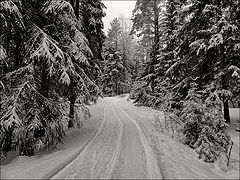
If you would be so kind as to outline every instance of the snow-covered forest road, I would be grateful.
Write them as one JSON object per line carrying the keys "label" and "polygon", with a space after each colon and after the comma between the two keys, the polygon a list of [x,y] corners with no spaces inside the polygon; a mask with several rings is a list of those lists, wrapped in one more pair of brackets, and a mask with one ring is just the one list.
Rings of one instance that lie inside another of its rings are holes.
{"label": "snow-covered forest road", "polygon": [[142,178],[161,179],[161,174],[156,159],[146,136],[137,122],[118,104],[120,99],[118,98],[107,98],[106,107],[105,105],[104,112],[103,121],[97,133],[80,154],[69,164],[54,176],[51,178],[64,179],[77,179],[82,178],[87,179],[92,178],[94,179],[99,178],[103,179],[108,178]]}
{"label": "snow-covered forest road", "polygon": [[134,106],[131,100],[127,102],[127,96],[123,97],[118,96],[116,97],[107,97],[100,99],[97,104],[90,106],[92,117],[83,122],[84,126],[80,129],[79,128],[67,130],[63,146],[48,152],[40,152],[31,157],[25,156],[20,156],[16,157],[6,164],[1,165],[1,179],[87,179],[95,179],[99,178],[104,179],[140,178],[145,179],[149,178],[156,179],[239,179],[239,134],[233,129],[228,129],[234,142],[231,158],[231,164],[227,171],[223,171],[218,164],[206,163],[199,159],[195,150],[183,144],[176,139],[172,138],[165,134],[159,132],[154,124],[154,117],[164,115],[160,111],[147,107],[142,107]]}

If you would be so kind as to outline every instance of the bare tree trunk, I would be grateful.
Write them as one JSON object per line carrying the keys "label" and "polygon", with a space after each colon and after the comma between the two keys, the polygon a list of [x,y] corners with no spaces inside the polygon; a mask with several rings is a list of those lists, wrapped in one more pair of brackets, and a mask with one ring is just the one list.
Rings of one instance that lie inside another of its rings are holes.
{"label": "bare tree trunk", "polygon": [[72,94],[69,99],[70,103],[70,107],[69,116],[70,119],[68,123],[68,128],[70,128],[74,127],[74,123],[73,125],[75,111],[74,106],[75,106],[76,98],[77,98],[75,94]]}
{"label": "bare tree trunk", "polygon": [[46,70],[43,70],[42,74],[42,78],[41,76],[42,80],[41,85],[40,92],[44,97],[48,98],[48,94],[50,86],[49,80],[48,77],[48,72],[47,74]]}
{"label": "bare tree trunk", "polygon": [[150,66],[151,66],[150,68],[152,72],[153,76],[151,79],[151,89],[153,93],[155,92],[154,88],[156,84],[155,83],[155,76],[154,78],[155,71],[154,67],[157,61],[157,56],[159,49],[159,16],[158,3],[157,1],[159,0],[154,0],[154,44],[153,48],[152,61]]}
{"label": "bare tree trunk", "polygon": [[77,19],[79,20],[79,15],[80,3],[79,5],[80,1],[78,0],[76,0],[75,14]]}
{"label": "bare tree trunk", "polygon": [[70,0],[70,4],[72,5],[73,9],[75,9],[75,0]]}
{"label": "bare tree trunk", "polygon": [[20,32],[17,32],[16,35],[16,42],[15,57],[15,70],[19,69],[21,66],[21,51],[20,53],[21,49],[21,36]]}
{"label": "bare tree trunk", "polygon": [[74,10],[74,14],[75,14],[77,19],[79,20],[79,15],[80,3],[79,5],[80,1],[81,0],[70,0],[70,4],[71,4]]}
{"label": "bare tree trunk", "polygon": [[[228,101],[228,97],[223,97],[223,104],[224,118],[226,121],[226,123],[230,123],[229,105]],[[226,75],[222,75],[221,78],[221,83],[222,89],[227,90],[228,90],[228,77],[227,79]],[[223,68],[222,66],[223,69],[227,64],[226,60],[227,58],[225,56],[224,51],[224,47],[222,44],[221,48],[222,56],[223,60],[222,58],[223,61],[222,64]]]}
{"label": "bare tree trunk", "polygon": [[154,44],[154,58],[156,58],[159,48],[159,14],[158,5],[157,1],[159,0],[154,0],[154,39],[155,37]]}
{"label": "bare tree trunk", "polygon": [[224,108],[223,106],[224,110],[224,118],[226,121],[226,123],[230,123],[230,119],[229,106],[228,100],[224,100],[223,102]]}

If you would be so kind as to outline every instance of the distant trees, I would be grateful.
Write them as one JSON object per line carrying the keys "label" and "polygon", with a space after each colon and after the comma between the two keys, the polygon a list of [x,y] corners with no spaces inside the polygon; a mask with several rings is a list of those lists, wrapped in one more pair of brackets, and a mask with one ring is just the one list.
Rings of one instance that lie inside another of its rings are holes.
{"label": "distant trees", "polygon": [[103,90],[104,94],[112,96],[122,94],[127,92],[128,89],[129,91],[130,82],[129,73],[126,67],[125,66],[123,59],[123,56],[118,52],[120,51],[115,51],[114,49],[110,48],[107,51],[106,57],[105,57],[107,62],[106,62],[104,70],[103,83]]}
{"label": "distant trees", "polygon": [[[129,36],[127,31],[123,29],[123,27],[119,19],[115,18],[114,18],[110,24],[111,27],[108,31],[108,33],[105,44],[105,59],[103,79],[103,93],[106,95],[118,95],[130,91],[131,76],[130,65],[131,67],[131,62],[129,54],[129,48],[127,48],[131,46],[131,37]],[[129,44],[126,43],[129,42]]]}
{"label": "distant trees", "polygon": [[132,17],[133,22],[132,33],[136,34],[139,37],[141,37],[141,43],[146,49],[147,47],[148,55],[150,60],[146,63],[145,69],[142,75],[142,78],[146,78],[145,79],[147,83],[147,87],[150,83],[151,91],[154,92],[156,72],[154,66],[156,65],[157,61],[157,56],[159,53],[160,44],[159,41],[160,35],[159,20],[161,12],[161,8],[163,4],[163,2],[158,0],[148,1],[137,0],[135,8],[133,12],[133,19]]}
{"label": "distant trees", "polygon": [[[100,91],[95,82],[89,74],[92,64],[89,63],[89,59],[93,54],[88,45],[88,41],[81,31],[81,23],[77,20],[78,14],[78,1],[71,1],[71,3],[63,0],[39,1],[23,1],[1,0],[0,5],[0,92],[0,137],[1,156],[12,150],[19,150],[21,155],[26,155],[30,156],[40,148],[52,148],[61,143],[64,135],[64,123],[68,122],[69,127],[73,127],[76,104],[84,109],[83,106],[91,101],[95,102],[99,95]],[[70,113],[65,113],[64,103],[70,102]]]}
{"label": "distant trees", "polygon": [[108,30],[108,34],[106,42],[107,46],[111,47],[117,50],[121,49],[120,48],[120,41],[121,35],[123,31],[119,20],[117,19],[119,18],[114,18],[110,23],[110,29]]}

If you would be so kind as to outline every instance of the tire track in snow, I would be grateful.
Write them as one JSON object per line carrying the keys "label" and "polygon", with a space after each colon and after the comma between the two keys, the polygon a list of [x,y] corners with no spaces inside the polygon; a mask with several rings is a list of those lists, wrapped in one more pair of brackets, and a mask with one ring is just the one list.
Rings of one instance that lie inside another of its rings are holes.
{"label": "tire track in snow", "polygon": [[[104,110],[104,119],[97,133],[96,134],[80,154],[69,164],[61,171],[54,176],[53,179],[103,179],[118,178],[118,176],[126,178],[132,177],[133,178],[139,177],[141,178],[162,179],[156,160],[147,139],[138,123],[127,114],[117,103],[119,99],[110,98],[109,101]],[[123,173],[120,175],[115,172]]]}
{"label": "tire track in snow", "polygon": [[97,134],[103,123],[105,115],[105,112],[106,106],[104,106],[103,111],[103,119],[96,133],[92,135],[92,137],[85,143],[84,144],[75,154],[71,156],[71,158],[66,161],[58,166],[50,172],[45,175],[42,179],[50,179],[54,178],[54,176],[64,169],[64,168],[75,160],[85,148]]}
{"label": "tire track in snow", "polygon": [[[141,127],[143,132],[147,138],[149,144],[151,144],[151,147],[157,150],[154,152],[156,158],[158,162],[158,166],[160,170],[162,178],[163,179],[176,179],[175,175],[174,177],[172,172],[170,176],[169,173],[166,172],[166,167],[165,162],[161,159],[160,158],[162,152],[159,152],[158,146],[162,146],[163,145],[159,145],[159,141],[157,136],[150,134],[153,132],[148,132],[152,129],[148,127],[142,122],[142,118],[146,118],[145,116],[145,114],[138,113],[140,108],[133,105],[129,107],[128,106],[124,106],[123,102],[127,100],[126,99],[123,101],[122,100],[118,101],[118,105],[123,109],[125,113],[129,114],[140,126]],[[153,114],[155,114],[159,115],[159,111],[154,110],[150,109],[150,112],[152,113],[148,113],[148,115],[150,114],[154,118]],[[150,119],[147,120],[150,120],[152,118],[146,117]]]}
{"label": "tire track in snow", "polygon": [[109,178],[114,168],[114,165],[118,156],[120,148],[121,137],[123,129],[123,124],[121,120],[117,117],[115,111],[114,113],[113,107],[110,102],[106,108],[104,114],[104,118],[102,123],[97,133],[88,145],[84,149],[80,155],[71,163],[67,165],[64,169],[54,176],[53,179],[57,178],[58,179],[65,179],[72,178],[70,179],[78,178],[76,179],[82,178],[87,179],[92,178],[96,179],[97,178]]}
{"label": "tire track in snow", "polygon": [[145,155],[144,148],[141,142],[137,129],[133,123],[124,116],[122,114],[117,105],[115,107],[115,111],[117,112],[117,116],[124,121],[125,126],[124,127],[123,134],[121,142],[121,153],[120,151],[119,157],[116,163],[115,168],[111,177],[113,179],[140,179],[144,179],[148,178],[147,173],[146,156]]}
{"label": "tire track in snow", "polygon": [[123,108],[119,105],[118,106],[123,115],[127,117],[136,127],[143,146],[144,148],[147,164],[147,168],[148,178],[153,179],[163,179],[163,178],[160,171],[157,161],[155,157],[152,149],[147,138],[139,124],[125,112]]}

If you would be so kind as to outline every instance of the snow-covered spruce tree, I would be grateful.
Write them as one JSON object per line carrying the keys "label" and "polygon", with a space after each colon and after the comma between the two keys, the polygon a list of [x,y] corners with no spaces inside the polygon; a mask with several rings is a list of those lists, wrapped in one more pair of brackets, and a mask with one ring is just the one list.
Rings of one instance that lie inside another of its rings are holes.
{"label": "snow-covered spruce tree", "polygon": [[[149,12],[145,15],[150,19],[150,22],[147,23],[150,23],[151,27],[153,33],[151,35],[153,38],[153,42],[151,48],[150,54],[150,58],[146,65],[145,69],[142,75],[143,80],[147,81],[146,82],[146,86],[150,86],[152,94],[153,93],[155,93],[155,89],[156,83],[155,78],[156,80],[156,72],[154,67],[157,63],[157,56],[159,53],[160,46],[159,39],[160,34],[159,27],[159,22],[160,16],[162,11],[161,11],[163,3],[163,2],[156,0],[152,0],[154,1],[141,1],[142,6],[141,5],[140,8],[141,11],[141,7],[143,7],[142,14],[139,15],[143,16],[145,12]],[[145,21],[145,19],[147,19],[144,15],[143,18],[143,24]],[[133,28],[136,28],[137,26],[135,27],[133,23]],[[145,33],[144,29],[143,28],[143,33]],[[136,5],[138,3],[137,1]],[[139,11],[137,11],[137,12],[141,12]]]}
{"label": "snow-covered spruce tree", "polygon": [[119,50],[120,48],[120,39],[122,31],[123,31],[119,20],[118,18],[114,18],[110,23],[110,28],[108,30],[106,41],[105,40],[106,47],[110,47],[116,49],[114,50]]}
{"label": "snow-covered spruce tree", "polygon": [[[230,138],[225,131],[225,121],[229,123],[229,112],[228,101],[232,94],[231,91],[234,87],[233,85],[239,82],[238,76],[239,66],[239,47],[239,28],[238,21],[232,17],[232,13],[231,9],[235,6],[239,5],[239,2],[217,1],[190,1],[192,2],[183,8],[181,12],[185,14],[184,22],[180,29],[176,32],[175,37],[181,40],[180,45],[175,49],[177,61],[165,72],[170,76],[174,76],[174,81],[171,81],[171,87],[175,101],[178,101],[178,106],[173,107],[181,110],[177,112],[180,118],[184,122],[182,131],[184,135],[183,142],[196,149],[200,156],[207,162],[214,162],[217,158],[220,152],[227,152],[231,144]],[[197,86],[192,87],[192,83],[196,83]],[[224,117],[221,111],[224,110]],[[212,87],[210,91],[207,88]]]}
{"label": "snow-covered spruce tree", "polygon": [[155,71],[155,81],[154,85],[155,93],[152,93],[148,95],[155,102],[151,103],[151,106],[157,106],[157,107],[161,106],[165,104],[165,97],[166,95],[169,99],[169,93],[166,88],[170,85],[170,80],[171,76],[166,77],[165,74],[166,70],[175,62],[175,55],[174,50],[177,46],[179,42],[175,39],[174,40],[174,35],[179,26],[178,9],[181,3],[177,0],[166,0],[164,6],[165,8],[162,9],[162,12],[159,21],[159,44],[160,42],[156,63],[152,65]]}
{"label": "snow-covered spruce tree", "polygon": [[[57,103],[53,103],[53,100],[48,97],[47,87],[44,86],[47,79],[43,78],[45,74],[44,69],[45,69],[44,64],[56,64],[59,68],[65,68],[64,55],[62,51],[57,46],[55,41],[45,33],[36,25],[32,23],[25,23],[22,18],[22,24],[25,24],[27,31],[25,31],[26,39],[24,43],[24,49],[29,51],[20,53],[25,53],[21,68],[12,69],[11,63],[8,69],[8,73],[4,75],[2,79],[5,89],[3,89],[1,94],[5,98],[1,98],[1,129],[3,136],[1,143],[1,152],[5,153],[12,149],[19,149],[20,155],[33,155],[36,144],[44,143],[47,146],[54,145],[58,142],[60,142],[64,134],[62,130],[61,115],[60,109]],[[15,11],[9,11],[13,14],[16,10],[20,16],[19,8],[15,4],[8,7],[14,7]],[[9,58],[16,59],[9,54],[8,53]],[[2,4],[10,2],[3,1]],[[18,39],[14,39],[11,41],[18,41]],[[42,137],[46,137],[43,140]]]}
{"label": "snow-covered spruce tree", "polygon": [[[0,1],[0,7],[1,23],[11,30],[11,34],[1,30],[1,52],[4,52],[5,56],[1,56],[1,68],[0,109],[0,122],[1,140],[0,144],[1,148],[1,154],[5,154],[11,150],[19,150],[20,155],[31,155],[41,147],[52,148],[61,143],[64,135],[63,122],[67,117],[63,112],[60,99],[63,91],[59,91],[59,87],[65,86],[66,89],[71,89],[70,85],[76,80],[77,89],[81,89],[77,95],[81,104],[87,102],[94,97],[89,91],[93,92],[97,89],[95,85],[86,75],[82,68],[76,69],[78,63],[85,62],[86,59],[82,52],[88,51],[84,37],[77,28],[77,22],[71,5],[66,1],[40,1],[36,2],[35,1]],[[62,39],[71,39],[67,36],[73,38],[68,45],[69,51],[63,47]],[[21,39],[17,38],[13,35],[18,29],[21,33]],[[17,44],[14,46],[9,45],[9,41]],[[16,56],[12,55],[15,50],[18,55]],[[18,62],[20,54],[22,61]],[[67,27],[60,30],[62,26]],[[58,22],[53,22],[58,18]],[[20,42],[20,48],[17,46]],[[79,62],[73,62],[74,60]]]}
{"label": "snow-covered spruce tree", "polygon": [[[239,61],[237,61],[237,57],[239,57],[239,51],[237,50],[238,44],[237,40],[239,37],[239,29],[235,21],[231,17],[231,13],[226,9],[230,9],[239,2],[232,3],[225,1],[212,1],[206,2],[192,1],[187,8],[184,8],[184,13],[188,12],[185,22],[181,28],[177,32],[175,37],[181,39],[181,45],[176,49],[178,61],[171,66],[167,72],[168,73],[172,72],[175,77],[175,84],[172,88],[178,92],[181,99],[186,97],[189,86],[193,79],[197,80],[196,82],[202,87],[211,84],[213,81],[219,90],[225,92],[231,89],[229,85],[233,78],[231,78],[232,74],[239,66]],[[224,105],[224,115],[227,122],[229,122],[228,103],[228,96],[230,93],[225,94],[222,98]]]}
{"label": "snow-covered spruce tree", "polygon": [[121,36],[125,33],[127,33],[121,25],[121,23],[119,19],[118,18],[114,18],[110,24],[110,29],[108,30],[108,34],[105,43],[104,51],[105,53],[105,65],[102,83],[103,83],[103,92],[107,95],[117,95],[131,91],[130,90],[131,77],[130,66],[130,62],[127,50],[127,46],[125,36]]}
{"label": "snow-covered spruce tree", "polygon": [[[79,21],[77,21],[73,11],[69,3],[65,2],[64,6],[61,1],[51,1],[51,4],[45,4],[43,10],[48,18],[55,23],[50,25],[48,30],[51,31],[53,24],[57,31],[53,34],[59,41],[59,45],[68,55],[71,60],[72,64],[68,65],[73,66],[74,70],[70,75],[69,80],[71,79],[67,87],[63,86],[63,95],[69,99],[70,103],[70,109],[69,116],[70,118],[68,126],[69,128],[74,126],[75,107],[76,102],[81,105],[88,104],[90,100],[95,102],[100,92],[93,79],[88,77],[92,71],[92,67],[95,65],[88,62],[92,56],[92,52],[88,46],[88,42],[80,30],[80,25]],[[59,11],[59,7],[65,7],[66,10],[61,10],[61,14],[55,13]],[[84,107],[81,108],[85,109]]]}
{"label": "snow-covered spruce tree", "polygon": [[[132,19],[133,25],[131,30],[131,34],[134,34],[142,40],[138,41],[143,48],[145,52],[145,56],[144,69],[140,77],[145,79],[141,81],[146,82],[147,86],[150,85],[151,85],[153,91],[154,91],[154,87],[153,89],[154,83],[151,82],[154,78],[154,65],[152,65],[156,63],[156,57],[159,47],[159,33],[159,25],[159,18],[160,6],[161,2],[157,0],[150,1],[138,0],[136,2],[135,8],[133,11],[132,15]],[[140,83],[145,86],[146,86],[145,83]]]}
{"label": "snow-covered spruce tree", "polygon": [[[142,16],[145,12],[151,20],[148,23],[152,24],[152,30],[151,37],[155,37],[155,44],[156,45],[152,44],[152,54],[151,58],[147,62],[144,71],[142,75],[143,84],[143,88],[146,86],[151,85],[150,90],[148,87],[144,90],[140,87],[141,91],[138,96],[136,90],[133,96],[138,97],[135,101],[140,103],[144,105],[157,106],[161,104],[161,97],[164,96],[163,92],[166,92],[161,90],[161,86],[166,86],[165,72],[174,61],[174,51],[173,51],[176,46],[176,42],[173,36],[178,26],[178,20],[177,15],[178,15],[177,11],[181,3],[177,0],[171,1],[163,1],[165,2],[155,1],[147,2],[139,1],[136,5],[137,10],[133,16],[137,18],[138,16],[142,18],[142,21],[146,21],[148,19]],[[137,21],[134,27],[133,25],[133,30],[139,26]],[[158,8],[157,12],[155,9],[156,5]],[[153,12],[149,15],[148,11]],[[141,32],[140,29],[138,29],[138,32]],[[139,96],[143,96],[142,98]],[[152,15],[155,14],[155,16]],[[155,19],[155,21],[152,20]]]}
{"label": "snow-covered spruce tree", "polygon": [[104,95],[114,96],[115,95],[119,95],[125,93],[127,93],[130,89],[130,75],[126,66],[124,58],[127,58],[122,53],[115,49],[111,48],[107,48],[106,50],[105,48],[105,61],[103,74],[102,81],[103,91]]}
{"label": "snow-covered spruce tree", "polygon": [[[182,139],[183,143],[188,145],[197,150],[195,151],[199,154],[199,158],[204,160],[206,162],[215,162],[222,153],[228,155],[232,142],[230,137],[225,131],[226,124],[224,118],[222,111],[222,104],[219,98],[218,93],[213,87],[209,88],[204,91],[198,91],[196,84],[191,84],[191,88],[188,93],[187,97],[183,104],[184,107],[180,114],[181,120],[183,121],[182,132],[183,136]],[[203,96],[209,96],[203,103]]]}
{"label": "snow-covered spruce tree", "polygon": [[145,48],[147,49],[149,58],[150,57],[150,53],[149,53],[154,42],[154,36],[153,38],[154,30],[153,18],[153,10],[152,5],[153,7],[153,1],[149,1],[137,0],[135,7],[135,8],[133,11],[133,15],[132,19],[133,25],[131,30],[131,34],[134,34],[138,36],[136,37],[141,37],[141,45]]}
{"label": "snow-covered spruce tree", "polygon": [[102,18],[106,15],[104,11],[105,7],[101,0],[80,0],[80,12],[82,25],[82,29],[84,34],[88,40],[89,44],[89,46],[93,54],[93,56],[89,62],[91,65],[92,69],[89,75],[90,76],[94,78],[96,82],[100,85],[100,76],[102,69],[102,64],[104,59],[103,54],[103,44],[105,39],[105,35],[103,31],[104,26],[103,23]]}
{"label": "snow-covered spruce tree", "polygon": [[156,65],[155,66],[157,72],[156,76],[161,77],[165,76],[165,71],[174,63],[175,59],[174,54],[174,50],[178,44],[177,40],[175,38],[174,40],[174,35],[177,30],[179,27],[178,12],[179,4],[177,0],[167,0],[165,3],[166,10],[163,13],[162,17],[160,21],[161,33],[160,37],[159,35],[160,40],[159,40],[162,45],[161,47],[160,45],[160,52],[157,61],[158,61]]}
{"label": "snow-covered spruce tree", "polygon": [[134,49],[134,53],[133,51],[131,59],[133,60],[132,66],[131,70],[132,68],[132,82],[134,82],[138,80],[143,71],[143,67],[145,59],[145,54],[143,46],[138,43],[140,42],[137,42],[133,45]]}
{"label": "snow-covered spruce tree", "polygon": [[[145,83],[140,83],[144,87],[140,88],[139,95],[137,95],[135,90],[133,97],[138,97],[135,101],[143,105],[152,106],[160,106],[165,98],[163,98],[166,92],[166,87],[169,82],[170,76],[166,79],[165,75],[165,71],[174,63],[175,59],[174,54],[174,50],[178,44],[180,42],[174,38],[174,34],[179,27],[179,22],[178,11],[181,6],[185,1],[172,0],[166,1],[154,1],[137,1],[135,10],[133,13],[133,22],[134,22],[132,31],[139,35],[144,39],[144,35],[149,34],[152,39],[152,43],[150,52],[150,56],[145,64],[145,68],[141,76],[141,80]],[[145,31],[145,26],[140,26],[142,22],[151,25],[151,31]]]}
{"label": "snow-covered spruce tree", "polygon": [[107,49],[105,57],[106,64],[105,65],[103,78],[103,92],[105,95],[109,95],[112,96],[121,94],[126,93],[126,90],[129,89],[129,84],[130,78],[127,71],[126,67],[124,65],[123,56],[120,52],[115,50],[115,49],[110,48],[108,49]]}

